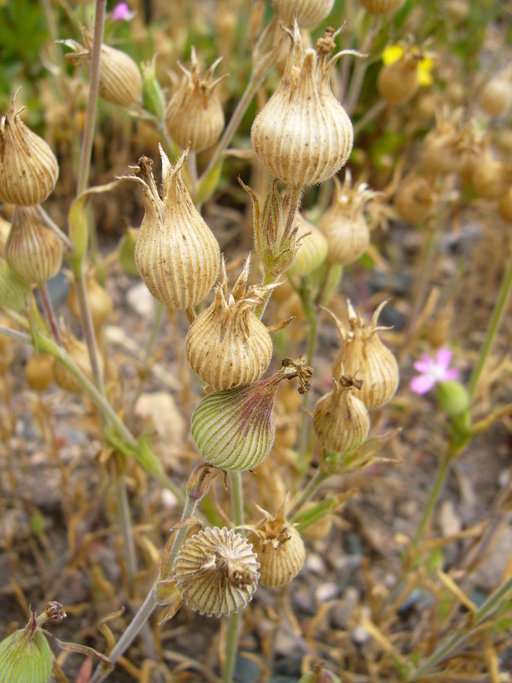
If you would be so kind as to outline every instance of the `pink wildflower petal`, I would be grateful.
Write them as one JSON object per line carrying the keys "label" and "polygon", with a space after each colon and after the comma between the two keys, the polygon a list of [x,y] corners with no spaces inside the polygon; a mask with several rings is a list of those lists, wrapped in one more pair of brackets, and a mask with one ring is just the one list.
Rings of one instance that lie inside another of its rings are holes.
{"label": "pink wildflower petal", "polygon": [[424,356],[418,361],[414,362],[413,366],[415,370],[421,373],[430,373],[434,368],[435,364],[432,358],[428,356]]}
{"label": "pink wildflower petal", "polygon": [[422,375],[415,377],[411,380],[409,385],[411,390],[416,393],[420,395],[426,394],[429,390],[430,391],[436,382],[435,377],[426,375]]}
{"label": "pink wildflower petal", "polygon": [[115,7],[112,12],[112,19],[115,21],[128,21],[133,18],[134,15],[129,8],[128,3],[124,2],[119,2]]}
{"label": "pink wildflower petal", "polygon": [[443,347],[438,350],[436,354],[436,364],[441,368],[448,369],[450,365],[452,358],[453,354],[451,350],[447,348]]}
{"label": "pink wildflower petal", "polygon": [[455,380],[459,378],[459,372],[457,369],[453,368],[449,368],[444,372],[442,377],[440,381],[442,381]]}

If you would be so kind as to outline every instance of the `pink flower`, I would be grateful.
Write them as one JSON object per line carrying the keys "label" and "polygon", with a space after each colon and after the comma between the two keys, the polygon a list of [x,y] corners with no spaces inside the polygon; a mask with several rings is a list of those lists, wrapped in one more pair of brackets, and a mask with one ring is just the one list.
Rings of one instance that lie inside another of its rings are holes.
{"label": "pink flower", "polygon": [[414,363],[414,368],[420,374],[411,380],[409,385],[412,391],[421,395],[426,394],[437,383],[457,379],[459,375],[457,370],[449,367],[452,359],[452,351],[447,348],[440,348],[436,354],[435,359],[425,355],[418,361]]}
{"label": "pink flower", "polygon": [[114,8],[112,12],[112,17],[113,21],[128,21],[132,19],[135,14],[131,11],[127,2],[119,2]]}

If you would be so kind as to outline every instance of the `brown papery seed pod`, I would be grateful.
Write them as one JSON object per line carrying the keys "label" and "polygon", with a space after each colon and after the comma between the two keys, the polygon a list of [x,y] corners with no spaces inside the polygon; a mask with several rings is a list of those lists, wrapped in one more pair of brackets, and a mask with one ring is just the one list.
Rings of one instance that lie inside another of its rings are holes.
{"label": "brown papery seed pod", "polygon": [[328,246],[328,262],[333,264],[337,263],[343,265],[353,263],[365,253],[370,243],[370,233],[368,224],[364,215],[365,203],[376,194],[369,189],[365,183],[352,187],[351,174],[347,170],[343,187],[335,177],[335,191],[331,205],[319,221],[319,227],[326,237]]}
{"label": "brown papery seed pod", "polygon": [[305,548],[300,534],[291,523],[286,521],[284,503],[274,517],[263,510],[265,516],[248,535],[247,539],[253,546],[260,564],[260,582],[261,586],[276,588],[289,584],[302,568],[305,560]]}
{"label": "brown papery seed pod", "polygon": [[315,226],[304,218],[301,214],[297,213],[294,220],[294,225],[297,229],[297,240],[299,245],[296,254],[295,261],[291,267],[287,269],[287,275],[305,277],[317,269],[324,261],[327,255],[328,249],[327,241],[322,232]]}
{"label": "brown papery seed pod", "polygon": [[475,165],[472,176],[472,183],[475,191],[481,198],[492,200],[496,200],[502,197],[508,190],[512,181],[512,169],[500,161],[495,160],[488,151],[485,151],[479,160]]}
{"label": "brown papery seed pod", "polygon": [[430,216],[434,205],[435,195],[432,185],[432,181],[422,176],[412,172],[400,185],[394,199],[394,207],[402,219],[413,224],[422,222]]}
{"label": "brown papery seed pod", "polygon": [[343,374],[339,379],[334,379],[332,391],[322,397],[316,404],[313,415],[313,426],[319,442],[324,451],[341,453],[359,447],[367,437],[370,426],[370,420],[366,406],[353,392],[354,388],[360,389],[363,382]]}
{"label": "brown papery seed pod", "polygon": [[185,541],[175,560],[173,580],[184,601],[191,609],[207,616],[221,617],[237,611],[249,603],[257,587],[258,579],[258,562],[250,544],[238,533],[231,529],[211,527],[197,533]]}
{"label": "brown papery seed pod", "polygon": [[380,95],[390,104],[397,105],[405,103],[413,97],[419,88],[418,71],[418,61],[422,58],[419,53],[410,51],[405,53],[401,58],[394,62],[383,66],[380,71],[377,80],[377,88]]}
{"label": "brown papery seed pod", "polygon": [[62,258],[62,243],[58,236],[44,224],[36,207],[15,207],[13,214],[11,228],[7,242],[4,249],[5,256],[10,265],[24,283],[29,284],[37,284],[47,281],[56,275],[60,269]]}
{"label": "brown papery seed pod", "polygon": [[191,56],[192,68],[190,72],[180,64],[184,75],[178,89],[171,99],[166,112],[166,123],[169,133],[175,142],[183,149],[190,145],[191,152],[198,152],[208,148],[216,142],[220,135],[224,126],[224,116],[221,104],[215,89],[217,85],[224,77],[213,80],[213,73],[221,58],[217,59],[201,78],[199,65],[194,48],[192,48]]}
{"label": "brown papery seed pod", "polygon": [[33,353],[25,365],[24,373],[27,384],[30,388],[38,392],[43,392],[49,387],[53,380],[54,376],[54,357],[46,353],[37,354]]}
{"label": "brown papery seed pod", "polygon": [[404,0],[360,0],[362,6],[366,9],[369,14],[373,15],[378,16],[386,14],[390,14],[395,11],[400,7]]}
{"label": "brown papery seed pod", "polygon": [[333,175],[347,162],[353,143],[353,128],[349,117],[332,93],[329,80],[330,71],[341,53],[329,59],[329,55],[334,46],[334,32],[328,28],[324,37],[317,41],[316,49],[304,50],[297,22],[292,31],[286,29],[292,41],[284,74],[278,88],[254,120],[251,132],[253,146],[260,160],[273,176],[294,186],[310,185],[324,181]]}
{"label": "brown papery seed pod", "polygon": [[276,13],[281,21],[288,25],[292,25],[294,21],[295,16],[298,24],[301,28],[311,28],[316,26],[328,16],[332,9],[335,0],[274,0],[274,4]]}
{"label": "brown papery seed pod", "polygon": [[369,409],[385,405],[393,396],[397,390],[399,379],[399,372],[397,362],[393,354],[381,341],[378,335],[378,331],[386,328],[378,327],[378,317],[386,302],[381,303],[375,311],[368,325],[347,301],[349,326],[347,330],[337,318],[333,316],[343,340],[343,345],[336,359],[333,370],[333,375],[337,380],[342,376],[355,377],[363,382],[358,396]]}
{"label": "brown papery seed pod", "polygon": [[217,240],[195,207],[181,177],[181,170],[188,152],[184,153],[173,168],[164,151],[160,146],[162,165],[162,200],[159,195],[152,171],[152,161],[146,157],[141,157],[135,171],[137,175],[122,178],[138,182],[143,187],[144,195],[145,213],[137,240],[135,251],[135,260],[142,278],[154,297],[169,307],[187,309],[201,303],[212,287],[219,271],[220,251]]}
{"label": "brown papery seed pod", "polygon": [[246,288],[250,265],[248,258],[243,270],[229,295],[227,289],[227,279],[223,260],[221,280],[217,287],[213,302],[192,324],[186,337],[186,356],[193,370],[203,381],[215,390],[225,390],[251,384],[260,378],[270,363],[273,347],[269,332],[266,327],[254,313],[255,307],[264,301],[269,288],[257,287]]}
{"label": "brown papery seed pod", "polygon": [[34,133],[21,121],[20,114],[24,108],[16,108],[16,93],[12,98],[10,110],[0,119],[0,200],[20,206],[29,206],[43,202],[54,189],[59,173],[57,160],[48,144],[40,137]]}

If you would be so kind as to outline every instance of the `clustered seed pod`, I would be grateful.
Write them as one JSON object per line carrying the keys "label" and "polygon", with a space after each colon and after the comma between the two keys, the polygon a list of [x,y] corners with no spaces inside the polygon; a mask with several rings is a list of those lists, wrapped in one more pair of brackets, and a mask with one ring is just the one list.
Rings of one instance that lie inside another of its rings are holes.
{"label": "clustered seed pod", "polygon": [[232,390],[212,393],[203,398],[193,413],[191,432],[200,454],[210,464],[226,470],[246,470],[253,469],[260,465],[270,452],[275,436],[275,425],[273,415],[274,400],[279,383],[285,378],[290,379],[298,376],[302,392],[309,388],[308,380],[312,372],[311,368],[290,362],[277,373],[268,378],[260,380],[252,385]]}
{"label": "clustered seed pod", "polygon": [[295,17],[299,26],[305,28],[311,28],[316,26],[328,16],[332,9],[335,0],[274,0],[274,4],[276,12],[280,20],[286,24],[292,25]]}
{"label": "clustered seed pod", "polygon": [[58,273],[62,260],[62,243],[58,236],[44,224],[36,208],[32,207],[16,207],[13,214],[11,228],[7,242],[4,249],[5,256],[10,265],[24,283],[29,284],[39,284],[52,278]]}
{"label": "clustered seed pod", "polygon": [[215,88],[224,77],[213,80],[213,73],[222,58],[217,59],[206,72],[204,77],[200,77],[200,71],[195,49],[192,47],[191,56],[192,68],[190,72],[180,64],[184,76],[178,89],[169,102],[166,113],[166,123],[169,133],[175,142],[183,149],[189,145],[192,152],[198,152],[208,148],[216,142],[221,133],[224,126],[224,116],[221,104]]}
{"label": "clustered seed pod", "polygon": [[173,168],[164,151],[160,146],[162,165],[162,200],[159,195],[152,171],[152,161],[146,157],[140,157],[138,166],[134,168],[137,176],[126,176],[122,179],[137,181],[142,186],[144,194],[145,213],[137,240],[135,251],[135,261],[142,278],[154,297],[169,307],[184,309],[190,308],[200,303],[213,286],[219,269],[220,249],[215,237],[195,207],[181,177],[181,169],[188,153],[186,151]]}
{"label": "clustered seed pod", "polygon": [[343,345],[336,359],[333,371],[334,379],[340,379],[342,375],[356,378],[362,381],[359,397],[368,408],[374,408],[386,404],[393,396],[398,386],[399,374],[397,362],[393,354],[381,341],[377,333],[383,328],[377,325],[379,315],[386,302],[381,303],[374,313],[371,321],[368,325],[354,310],[349,300],[347,301],[349,327],[348,331],[336,317],[334,318],[343,340]]}
{"label": "clustered seed pod", "polygon": [[292,524],[286,521],[284,503],[274,517],[264,511],[265,515],[248,535],[247,540],[251,543],[256,554],[260,565],[260,582],[261,586],[276,588],[289,584],[302,568],[305,560],[305,548],[300,534]]}
{"label": "clustered seed pod", "polygon": [[334,46],[334,33],[332,29],[327,30],[325,36],[317,41],[316,50],[303,48],[298,26],[296,22],[293,31],[286,29],[292,40],[291,46],[284,74],[278,88],[254,120],[251,132],[253,146],[260,160],[273,176],[294,186],[310,185],[325,181],[333,175],[347,162],[353,143],[353,128],[349,117],[331,91],[329,80],[330,72],[340,53],[328,58]]}
{"label": "clustered seed pod", "polygon": [[245,266],[230,294],[227,289],[227,278],[223,260],[221,280],[217,287],[213,302],[191,325],[186,338],[186,356],[193,370],[203,381],[215,390],[225,390],[247,385],[257,381],[267,369],[271,359],[273,347],[269,332],[266,327],[254,313],[255,307],[264,301],[268,288],[256,287],[246,288],[251,259],[247,259]]}
{"label": "clustered seed pod", "polygon": [[38,626],[34,614],[25,628],[16,631],[0,642],[0,683],[50,683],[53,664],[52,653],[46,637]]}
{"label": "clustered seed pod", "polygon": [[305,277],[317,269],[324,261],[327,255],[328,249],[327,240],[319,229],[309,222],[299,213],[297,213],[294,220],[294,225],[297,229],[297,237],[298,247],[294,263],[287,271],[287,275]]}
{"label": "clustered seed pod", "polygon": [[207,616],[220,617],[237,611],[249,603],[257,587],[259,575],[257,558],[250,544],[238,533],[231,529],[214,527],[210,527],[194,535],[185,541],[175,560],[173,580],[184,601],[191,609]]}
{"label": "clustered seed pod", "polygon": [[395,11],[399,8],[403,1],[404,0],[360,0],[362,6],[366,9],[369,14],[373,15],[378,16],[386,14],[390,14]]}
{"label": "clustered seed pod", "polygon": [[362,381],[342,374],[338,379],[334,378],[332,391],[322,397],[316,404],[313,415],[313,426],[319,442],[323,449],[329,452],[337,452],[342,453],[359,447],[367,437],[370,426],[370,421],[368,411],[362,400],[353,394],[353,388],[361,389]]}
{"label": "clustered seed pod", "polygon": [[397,105],[405,103],[411,99],[417,91],[420,85],[418,77],[418,64],[422,57],[421,53],[415,50],[410,50],[405,52],[401,58],[389,64],[383,66],[380,71],[377,80],[377,88],[380,95],[390,104]]}
{"label": "clustered seed pod", "polygon": [[328,254],[327,258],[329,263],[337,263],[343,265],[352,263],[365,253],[370,243],[370,233],[368,224],[364,214],[365,203],[376,194],[364,183],[352,188],[351,175],[347,170],[343,187],[335,177],[335,192],[331,206],[322,217],[319,223],[319,227],[326,237],[328,246]]}
{"label": "clustered seed pod", "polygon": [[34,133],[21,121],[20,114],[24,109],[15,107],[16,93],[12,98],[10,110],[0,119],[0,200],[20,206],[29,206],[43,202],[54,189],[59,173],[57,160],[48,144],[40,137]]}

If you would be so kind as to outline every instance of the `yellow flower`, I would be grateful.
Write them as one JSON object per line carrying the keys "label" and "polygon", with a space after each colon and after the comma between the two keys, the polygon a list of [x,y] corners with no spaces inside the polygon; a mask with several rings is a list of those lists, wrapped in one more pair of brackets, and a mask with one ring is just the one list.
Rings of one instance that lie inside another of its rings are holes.
{"label": "yellow flower", "polygon": [[[431,85],[433,81],[432,70],[434,65],[434,61],[432,57],[423,55],[419,48],[414,47],[407,50],[411,55],[422,55],[418,62],[417,74],[418,82],[421,86],[427,87]],[[402,45],[397,44],[387,46],[384,51],[382,57],[383,62],[386,66],[394,63],[401,59],[406,53],[406,48]]]}

